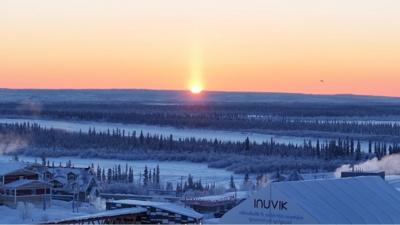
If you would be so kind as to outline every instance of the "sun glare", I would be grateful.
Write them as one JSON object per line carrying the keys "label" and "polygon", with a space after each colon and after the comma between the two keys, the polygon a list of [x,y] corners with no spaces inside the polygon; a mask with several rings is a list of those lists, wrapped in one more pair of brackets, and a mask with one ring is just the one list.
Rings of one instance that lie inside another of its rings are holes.
{"label": "sun glare", "polygon": [[190,90],[192,94],[200,94],[202,92],[202,88],[198,85],[193,85],[195,86],[192,86]]}

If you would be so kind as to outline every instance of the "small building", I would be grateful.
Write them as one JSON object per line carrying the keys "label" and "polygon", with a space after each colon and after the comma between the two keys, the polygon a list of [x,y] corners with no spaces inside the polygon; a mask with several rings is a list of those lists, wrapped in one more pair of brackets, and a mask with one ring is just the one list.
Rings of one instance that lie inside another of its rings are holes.
{"label": "small building", "polygon": [[384,181],[386,176],[385,171],[372,171],[368,172],[360,171],[343,171],[345,172],[341,172],[341,177],[344,178],[351,177],[368,176],[376,176],[381,177]]}
{"label": "small building", "polygon": [[45,204],[49,204],[51,200],[51,186],[49,183],[39,180],[39,174],[34,171],[27,169],[29,164],[18,162],[2,162],[0,165],[0,203],[14,207],[16,207],[19,202],[27,202],[35,204],[43,203]]}
{"label": "small building", "polygon": [[43,204],[50,204],[52,195],[51,194],[51,185],[42,181],[36,180],[19,180],[4,185],[0,188],[2,193],[1,198],[3,204],[14,207],[17,206],[18,202],[27,202],[38,205]]}
{"label": "small building", "polygon": [[357,177],[337,179],[298,181],[271,183],[266,187],[262,189],[224,215],[219,222],[223,224],[400,224],[400,193],[379,177],[373,176],[368,177]]}
{"label": "small building", "polygon": [[142,219],[141,223],[144,224],[200,224],[204,216],[190,208],[186,208],[182,206],[170,203],[158,202],[145,201],[131,200],[119,200],[117,201],[113,201],[107,202],[107,210],[111,210],[127,208],[143,208],[147,209],[146,217]]}
{"label": "small building", "polygon": [[97,180],[92,168],[66,167],[51,167],[46,170],[42,176],[47,178],[47,181],[52,184],[52,188],[54,197],[61,200],[70,200],[74,198],[80,201],[85,202],[89,201],[93,197],[98,197],[100,193],[100,188]]}

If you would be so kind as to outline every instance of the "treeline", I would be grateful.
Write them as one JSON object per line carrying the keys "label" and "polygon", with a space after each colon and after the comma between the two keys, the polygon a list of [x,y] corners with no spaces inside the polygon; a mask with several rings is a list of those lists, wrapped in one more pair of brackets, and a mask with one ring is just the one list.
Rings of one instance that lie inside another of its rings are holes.
{"label": "treeline", "polygon": [[254,130],[283,131],[289,132],[302,131],[327,132],[345,134],[353,134],[377,136],[390,136],[392,140],[400,140],[400,124],[387,124],[371,122],[352,122],[329,120],[311,120],[293,119],[293,117],[299,118],[304,117],[324,116],[328,117],[335,116],[375,116],[379,111],[381,116],[400,115],[400,107],[389,105],[368,106],[364,105],[359,106],[339,105],[330,106],[322,105],[310,105],[304,104],[291,106],[287,105],[278,105],[262,104],[258,106],[251,104],[245,104],[233,105],[229,104],[191,105],[109,105],[48,105],[30,108],[19,108],[15,106],[2,104],[0,108],[0,115],[27,116],[38,115],[42,118],[89,121],[130,123],[193,128],[203,128],[229,130],[239,129]]}
{"label": "treeline", "polygon": [[[174,191],[177,195],[181,195],[189,191],[195,191],[208,193],[216,188],[215,183],[207,184],[203,184],[202,179],[195,180],[193,176],[189,174],[186,179],[182,179],[174,184],[171,182],[162,183],[161,178],[161,171],[159,166],[152,169],[147,166],[135,177],[133,168],[127,164],[124,166],[120,164],[116,165],[112,168],[102,168],[98,165],[95,170],[93,164],[91,164],[98,182],[107,190],[112,192],[115,185],[120,189],[125,186],[125,187],[134,186],[133,190],[140,194],[148,192],[149,190],[168,191]],[[236,188],[235,187],[232,175],[230,183],[230,187]]]}
{"label": "treeline", "polygon": [[84,113],[88,112],[105,113],[136,113],[140,114],[159,113],[164,113],[180,115],[188,114],[192,115],[199,114],[207,115],[218,114],[226,114],[228,113],[246,115],[266,115],[288,117],[373,117],[400,116],[400,104],[379,103],[359,104],[311,103],[246,103],[246,101],[232,103],[226,102],[216,103],[210,102],[206,103],[176,104],[167,104],[119,103],[118,102],[102,103],[62,103],[42,104],[33,100],[32,102],[12,103],[0,103],[0,115],[13,115],[28,116],[37,113],[44,116],[65,112],[67,114],[71,112],[80,112]]}
{"label": "treeline", "polygon": [[[293,161],[301,168],[319,168],[316,162],[320,162],[323,170],[341,163],[345,160],[349,162],[358,161],[376,156],[381,157],[388,154],[400,153],[400,146],[396,144],[388,145],[381,143],[370,143],[369,153],[361,152],[361,145],[359,141],[349,139],[333,140],[314,144],[310,141],[305,141],[301,145],[276,143],[273,139],[260,143],[255,143],[248,139],[236,142],[189,138],[175,140],[172,135],[167,137],[160,135],[152,135],[141,133],[128,133],[123,130],[109,130],[101,133],[92,128],[88,133],[78,132],[68,132],[60,130],[43,128],[37,124],[23,123],[25,124],[0,124],[0,135],[7,137],[11,145],[16,145],[10,142],[14,139],[27,144],[18,151],[36,155],[44,154],[48,156],[70,156],[116,158],[131,159],[185,160],[196,162],[207,162],[216,167],[227,168],[238,163],[245,165],[250,163],[249,167],[245,167],[242,172],[250,171],[251,161],[262,159],[266,161],[276,157]],[[295,161],[299,159],[312,159],[308,167],[306,163]],[[259,168],[259,170],[273,170],[277,168],[264,167],[264,169]],[[321,163],[327,161],[334,162],[334,164]],[[35,152],[31,149],[40,149]],[[252,159],[245,162],[248,158]],[[285,160],[280,161],[284,164]]]}

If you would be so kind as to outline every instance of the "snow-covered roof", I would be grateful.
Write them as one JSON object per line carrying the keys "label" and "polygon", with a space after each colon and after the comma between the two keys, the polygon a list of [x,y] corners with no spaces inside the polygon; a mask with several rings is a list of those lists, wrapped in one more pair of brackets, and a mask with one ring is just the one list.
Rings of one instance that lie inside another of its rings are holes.
{"label": "snow-covered roof", "polygon": [[42,185],[50,187],[50,185],[48,183],[36,180],[30,180],[22,179],[4,185],[3,187],[8,188],[13,188],[11,189],[23,187],[27,185]]}
{"label": "snow-covered roof", "polygon": [[186,208],[182,206],[170,203],[162,202],[143,201],[135,200],[118,200],[116,201],[112,201],[112,203],[119,204],[129,205],[143,207],[152,207],[161,209],[167,211],[179,214],[198,219],[202,219],[203,215],[197,212],[190,208]]}
{"label": "snow-covered roof", "polygon": [[240,223],[249,224],[254,223],[258,224],[263,223],[290,223],[299,224],[303,223],[314,224],[318,223],[327,224],[396,224],[400,223],[400,193],[379,177],[355,177],[353,178],[322,180],[299,181],[275,183],[272,183],[252,196],[241,204],[225,214],[221,221],[223,223]]}
{"label": "snow-covered roof", "polygon": [[222,201],[232,198],[240,199],[239,200],[248,198],[249,194],[247,191],[238,191],[236,192],[230,192],[219,195],[206,196],[195,198],[195,200],[202,201]]}
{"label": "snow-covered roof", "polygon": [[59,223],[71,221],[79,221],[84,220],[97,219],[111,217],[115,217],[123,215],[132,214],[138,214],[147,212],[147,209],[141,207],[137,207],[135,208],[130,208],[122,209],[110,210],[98,213],[92,214],[87,215],[83,216],[68,218],[58,221],[54,221],[51,223]]}
{"label": "snow-covered roof", "polygon": [[21,170],[26,168],[28,165],[27,163],[17,162],[0,162],[0,175],[5,175],[15,171]]}
{"label": "snow-covered roof", "polygon": [[88,187],[91,181],[94,177],[90,172],[90,168],[86,168],[68,167],[53,167],[55,168],[50,168],[49,167],[48,172],[52,173],[54,177],[54,180],[56,180],[64,184],[64,188],[70,188],[72,189],[72,186],[68,187],[68,174],[74,173],[77,177],[76,181],[79,186],[81,190],[85,191]]}

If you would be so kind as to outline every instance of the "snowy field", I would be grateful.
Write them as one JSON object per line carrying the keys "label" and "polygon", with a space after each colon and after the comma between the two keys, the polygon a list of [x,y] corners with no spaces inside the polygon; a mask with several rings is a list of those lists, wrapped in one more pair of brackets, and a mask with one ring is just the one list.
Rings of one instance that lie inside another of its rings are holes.
{"label": "snowy field", "polygon": [[[60,162],[64,165],[69,159],[76,167],[88,167],[93,163],[96,169],[97,165],[104,169],[112,168],[116,165],[120,164],[124,170],[126,163],[134,169],[135,179],[138,182],[139,175],[144,169],[146,165],[151,169],[156,168],[159,164],[161,173],[161,180],[164,182],[173,182],[174,186],[182,178],[186,181],[188,174],[191,174],[195,180],[201,179],[203,184],[211,183],[215,182],[217,185],[228,186],[231,175],[234,175],[236,185],[243,183],[244,175],[235,175],[231,172],[226,170],[208,168],[207,164],[184,162],[162,161],[130,161],[118,160],[96,159],[86,159],[66,157],[62,157],[60,158],[47,158],[50,162],[54,162],[58,166]],[[40,158],[29,157],[25,156],[20,156],[20,161],[33,162],[41,162]],[[13,157],[1,155],[0,157],[0,161],[10,161]]]}
{"label": "snowy field", "polygon": [[[265,134],[250,132],[228,131],[205,129],[183,129],[167,126],[159,126],[135,124],[129,124],[97,122],[85,122],[81,121],[77,122],[69,121],[47,120],[41,119],[26,119],[4,118],[0,118],[0,123],[6,124],[23,123],[35,123],[39,124],[43,127],[49,128],[60,129],[72,132],[87,132],[91,129],[95,128],[96,131],[102,131],[104,132],[108,130],[119,129],[124,130],[128,133],[136,132],[138,134],[142,131],[144,134],[161,135],[168,137],[171,133],[175,139],[179,139],[190,138],[214,140],[216,138],[222,141],[230,141],[234,142],[239,141],[243,141],[248,137],[253,142],[261,143],[266,141],[270,141],[272,137],[275,142],[279,143],[290,144],[288,143],[302,145],[305,140],[311,140],[314,145],[318,139],[322,143],[330,139],[288,136]],[[368,142],[362,140],[361,145],[362,151],[368,151]]]}
{"label": "snowy field", "polygon": [[42,207],[37,205],[35,206],[31,204],[24,205],[20,203],[17,209],[13,209],[6,206],[0,206],[0,224],[36,224],[45,223],[51,221],[56,221],[74,217],[83,216],[91,214],[97,213],[104,210],[104,209],[97,208],[88,204],[83,203],[79,208],[78,212],[72,212],[72,203],[70,202],[57,201],[53,200],[50,207],[44,211]]}

